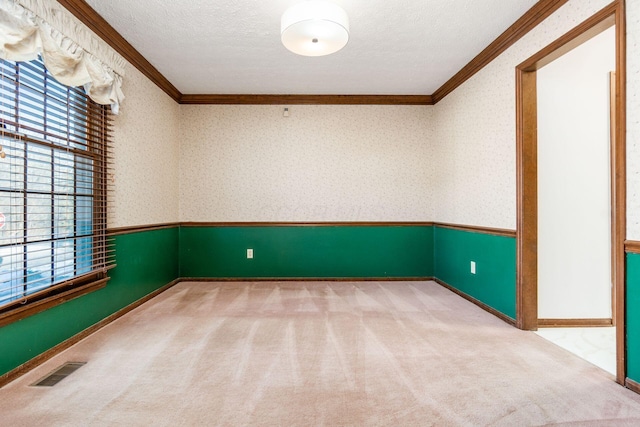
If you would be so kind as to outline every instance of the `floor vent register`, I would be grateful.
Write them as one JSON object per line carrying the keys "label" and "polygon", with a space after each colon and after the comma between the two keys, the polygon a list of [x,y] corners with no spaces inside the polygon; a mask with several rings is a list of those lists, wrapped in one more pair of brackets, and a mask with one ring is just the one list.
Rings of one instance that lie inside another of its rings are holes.
{"label": "floor vent register", "polygon": [[77,370],[81,367],[87,363],[85,362],[67,362],[44,377],[36,382],[31,386],[51,387],[54,386]]}

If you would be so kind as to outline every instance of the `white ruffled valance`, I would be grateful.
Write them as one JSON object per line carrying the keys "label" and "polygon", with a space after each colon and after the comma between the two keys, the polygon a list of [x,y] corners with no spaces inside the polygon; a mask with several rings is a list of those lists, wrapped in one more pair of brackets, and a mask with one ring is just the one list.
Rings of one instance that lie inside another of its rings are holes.
{"label": "white ruffled valance", "polygon": [[0,58],[16,61],[31,61],[41,54],[46,67],[53,77],[61,83],[68,86],[84,86],[86,92],[91,99],[100,104],[110,105],[113,113],[117,115],[120,103],[125,99],[121,87],[124,74],[125,60],[107,44],[96,36],[65,9],[53,0],[0,0]]}

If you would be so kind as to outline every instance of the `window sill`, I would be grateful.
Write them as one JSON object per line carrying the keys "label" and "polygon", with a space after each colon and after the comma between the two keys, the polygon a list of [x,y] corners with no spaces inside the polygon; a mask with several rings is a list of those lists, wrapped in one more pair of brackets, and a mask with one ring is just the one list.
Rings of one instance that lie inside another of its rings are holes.
{"label": "window sill", "polygon": [[14,303],[0,309],[0,327],[2,327],[69,301],[97,290],[105,287],[109,279],[104,273],[97,275],[91,275],[88,282],[81,284],[72,283],[67,286],[62,285],[38,295],[28,296],[32,300],[22,304],[19,302]]}

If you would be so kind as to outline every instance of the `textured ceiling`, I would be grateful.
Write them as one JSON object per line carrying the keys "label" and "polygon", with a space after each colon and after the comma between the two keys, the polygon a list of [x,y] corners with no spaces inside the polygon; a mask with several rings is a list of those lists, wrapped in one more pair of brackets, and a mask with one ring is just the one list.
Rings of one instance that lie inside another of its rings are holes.
{"label": "textured ceiling", "polygon": [[150,62],[183,94],[321,94],[424,95],[431,94],[457,72],[535,4],[533,0],[333,0],[349,14],[351,36],[347,46],[335,54],[323,57],[301,57],[290,52],[280,43],[280,16],[287,8],[302,0],[135,0],[86,0],[102,16]]}

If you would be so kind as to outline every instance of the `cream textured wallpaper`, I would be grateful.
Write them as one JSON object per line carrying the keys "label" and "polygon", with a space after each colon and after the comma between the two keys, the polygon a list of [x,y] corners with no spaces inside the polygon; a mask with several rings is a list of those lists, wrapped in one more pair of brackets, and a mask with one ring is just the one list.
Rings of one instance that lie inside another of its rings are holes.
{"label": "cream textured wallpaper", "polygon": [[627,239],[640,241],[640,1],[634,0],[627,0],[627,59],[627,161],[628,184],[627,189],[628,198],[627,215],[628,220],[627,229]]}
{"label": "cream textured wallpaper", "polygon": [[110,218],[109,227],[137,226],[178,221],[179,190],[179,144],[178,140],[179,118],[179,105],[148,79],[132,66],[128,65],[123,85],[126,98],[121,107],[119,115],[114,117],[113,141],[114,145],[114,171],[115,189],[111,202],[114,206],[114,213]]}
{"label": "cream textured wallpaper", "polygon": [[[115,214],[110,223],[112,227],[183,221],[435,221],[514,229],[516,225],[515,150],[515,66],[607,5],[610,0],[572,0],[445,99],[434,107],[350,106],[291,106],[291,117],[283,118],[281,106],[179,106],[133,67],[128,67],[124,87],[126,96],[121,115],[115,119]],[[628,51],[628,239],[640,239],[640,2],[627,1]]]}
{"label": "cream textured wallpaper", "polygon": [[290,117],[283,117],[283,106],[185,106],[181,107],[180,221],[285,221],[306,222],[329,221],[430,221],[433,217],[434,202],[432,193],[435,164],[431,150],[433,130],[432,106],[290,106]]}
{"label": "cream textured wallpaper", "polygon": [[610,3],[609,0],[571,0],[495,60],[436,105],[434,116],[436,127],[436,140],[434,144],[434,156],[440,164],[435,183],[436,221],[512,229],[516,229],[515,110],[515,67],[520,63]]}

